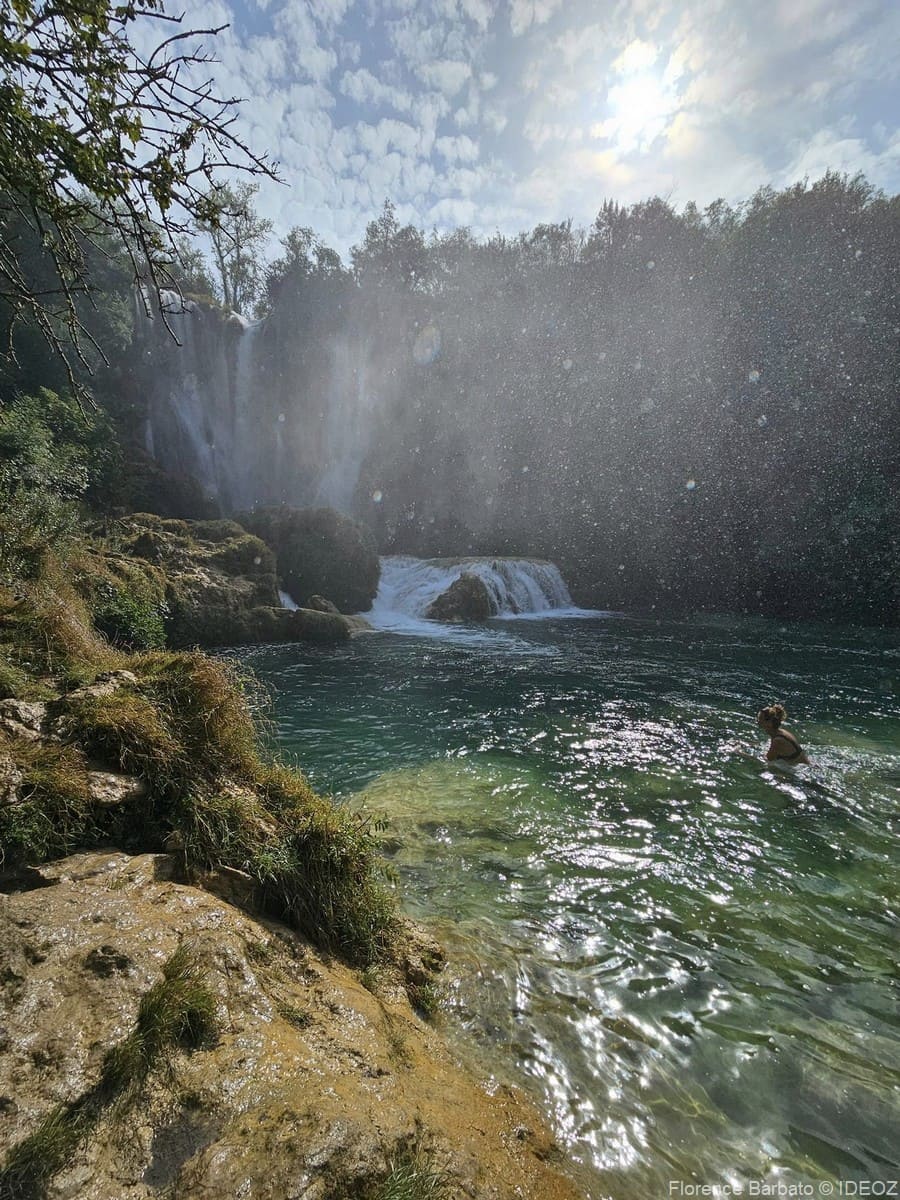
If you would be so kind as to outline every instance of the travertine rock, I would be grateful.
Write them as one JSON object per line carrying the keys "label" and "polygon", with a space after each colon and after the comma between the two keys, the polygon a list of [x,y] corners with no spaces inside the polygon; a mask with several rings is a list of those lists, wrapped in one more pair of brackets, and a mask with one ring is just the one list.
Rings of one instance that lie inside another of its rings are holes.
{"label": "travertine rock", "polygon": [[[454,1061],[442,1039],[397,994],[374,996],[350,970],[323,959],[287,928],[255,920],[205,891],[173,881],[174,862],[168,855],[82,854],[40,868],[41,888],[0,896],[0,1143],[9,1147],[28,1135],[57,1104],[71,1102],[96,1082],[105,1053],[132,1030],[141,999],[160,978],[162,965],[185,939],[217,1000],[220,1037],[214,1048],[176,1056],[148,1082],[124,1123],[112,1110],[48,1187],[50,1200],[143,1200],[162,1191],[189,1200],[333,1200],[334,1196],[363,1195],[385,1177],[391,1157],[415,1144],[426,1148],[451,1179],[453,1195],[489,1200],[576,1200],[577,1189],[552,1163],[560,1156],[532,1106],[513,1089],[495,1086],[492,1095]],[[411,954],[424,962],[437,951],[425,938]]]}

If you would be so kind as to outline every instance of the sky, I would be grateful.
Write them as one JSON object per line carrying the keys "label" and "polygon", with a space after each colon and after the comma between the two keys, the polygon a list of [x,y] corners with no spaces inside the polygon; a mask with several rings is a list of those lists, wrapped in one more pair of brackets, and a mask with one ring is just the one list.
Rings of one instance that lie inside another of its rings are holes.
{"label": "sky", "polygon": [[767,183],[777,188],[833,170],[862,173],[889,193],[900,191],[900,6],[898,0],[258,0],[200,0],[187,6],[185,21],[194,28],[229,24],[210,44],[220,62],[211,70],[221,91],[244,98],[237,128],[253,148],[277,162],[284,185],[263,181],[256,204],[280,237],[295,225],[311,226],[321,240],[346,254],[389,198],[401,219],[430,233],[468,225],[477,236],[518,233],[540,223],[572,219],[577,228],[588,228],[605,198],[627,204],[661,194],[679,209],[686,203],[739,202]]}

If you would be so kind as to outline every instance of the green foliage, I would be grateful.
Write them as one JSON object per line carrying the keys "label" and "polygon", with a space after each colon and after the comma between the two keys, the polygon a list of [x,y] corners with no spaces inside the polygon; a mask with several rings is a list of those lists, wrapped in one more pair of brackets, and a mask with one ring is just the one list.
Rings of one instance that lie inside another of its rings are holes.
{"label": "green foliage", "polygon": [[[235,133],[233,103],[204,88],[189,88],[185,76],[208,59],[197,39],[187,29],[170,39],[163,0],[151,0],[143,6],[88,0],[78,4],[44,5],[32,0],[0,6],[0,228],[0,281],[11,324],[29,322],[71,369],[93,337],[79,315],[78,299],[91,285],[85,247],[106,232],[125,244],[132,273],[157,286],[170,281],[171,240],[188,231],[192,218],[216,223],[216,207],[207,194],[217,166],[271,175],[264,159],[252,152]],[[27,242],[40,244],[44,260],[38,273],[21,248]],[[158,20],[166,49],[154,51],[146,43],[149,26]],[[141,51],[129,40],[140,22]]]}
{"label": "green foliage", "polygon": [[212,244],[216,271],[216,291],[226,309],[249,315],[257,299],[262,297],[263,275],[261,263],[262,249],[272,230],[272,222],[257,215],[252,202],[258,190],[258,185],[243,182],[234,187],[217,183],[206,197],[209,217],[199,225],[209,236]]}
{"label": "green foliage", "polygon": [[132,650],[162,649],[166,641],[165,619],[168,615],[168,608],[166,604],[157,600],[149,589],[134,588],[127,590],[104,581],[98,587],[93,606],[94,625],[112,644]]}
{"label": "green foliage", "polygon": [[400,227],[393,204],[387,199],[379,217],[368,224],[363,244],[352,249],[351,258],[356,275],[367,287],[379,289],[393,288],[411,291],[424,288],[430,277],[428,256],[424,239],[420,231],[410,225]]}
{"label": "green foliage", "polygon": [[35,396],[19,396],[0,407],[0,579],[8,579],[33,569],[43,551],[71,537],[79,521],[78,501],[93,486],[107,477],[111,468],[111,432],[105,419],[97,412],[86,416],[74,402],[44,388]]}
{"label": "green foliage", "polygon": [[114,1105],[117,1121],[123,1121],[135,1102],[146,1079],[176,1049],[196,1050],[214,1043],[217,1035],[215,1000],[188,948],[183,943],[163,966],[163,977],[142,998],[133,1031],[107,1053],[99,1079],[95,1086],[68,1104],[55,1107],[34,1132],[10,1149],[0,1170],[0,1200],[40,1200],[54,1175],[64,1168],[82,1143],[89,1137],[106,1111]]}

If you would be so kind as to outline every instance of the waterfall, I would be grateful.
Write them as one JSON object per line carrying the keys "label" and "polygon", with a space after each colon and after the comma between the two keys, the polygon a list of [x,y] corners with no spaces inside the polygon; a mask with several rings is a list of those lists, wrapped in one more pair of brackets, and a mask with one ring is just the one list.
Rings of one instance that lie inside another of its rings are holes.
{"label": "waterfall", "polygon": [[208,496],[217,498],[227,508],[241,507],[253,498],[248,476],[247,452],[251,422],[247,363],[252,355],[253,325],[234,315],[226,318],[172,292],[162,291],[159,298],[162,312],[138,296],[135,350],[144,363],[142,381],[148,403],[145,444],[166,469],[195,478]]}
{"label": "waterfall", "polygon": [[382,557],[379,589],[371,611],[365,615],[376,627],[398,629],[410,624],[417,626],[422,625],[429,606],[464,572],[477,576],[486,586],[496,615],[502,617],[552,615],[587,615],[586,611],[574,608],[568,589],[557,567],[547,561],[506,558],[472,558],[423,560],[406,556]]}
{"label": "waterfall", "polygon": [[138,294],[134,350],[139,369],[138,385],[148,400],[144,444],[167,470],[195,478],[208,496],[217,499],[226,513],[270,504],[325,505],[351,512],[361,466],[368,448],[380,395],[372,386],[368,362],[371,347],[366,339],[341,336],[303,337],[276,313],[254,322],[209,303],[182,299],[176,292],[161,291],[159,298]]}

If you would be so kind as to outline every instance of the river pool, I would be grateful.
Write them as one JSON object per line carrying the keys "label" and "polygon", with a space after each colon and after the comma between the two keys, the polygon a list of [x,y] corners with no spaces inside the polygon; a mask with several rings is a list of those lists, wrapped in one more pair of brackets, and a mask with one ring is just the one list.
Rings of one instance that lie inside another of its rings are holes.
{"label": "river pool", "polygon": [[[900,881],[900,636],[890,633],[713,617],[682,623],[612,615],[563,620],[495,620],[486,627],[367,634],[336,650],[291,646],[260,648],[240,656],[271,689],[279,748],[321,789],[385,819],[385,848],[407,911],[432,923],[450,955],[441,1022],[477,1046],[491,1072],[523,1079],[541,1101],[593,1197],[652,1198],[670,1195],[670,1181],[745,1186],[900,1179],[900,1002],[898,996]],[[779,700],[815,764],[793,774],[766,768],[754,713]]]}

